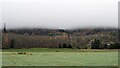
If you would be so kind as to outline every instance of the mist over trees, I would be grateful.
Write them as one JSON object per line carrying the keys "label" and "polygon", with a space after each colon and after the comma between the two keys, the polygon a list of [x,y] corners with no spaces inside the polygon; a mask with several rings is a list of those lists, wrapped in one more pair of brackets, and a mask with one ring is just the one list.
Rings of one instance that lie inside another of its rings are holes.
{"label": "mist over trees", "polygon": [[120,48],[118,37],[118,29],[111,28],[107,29],[98,28],[92,29],[76,29],[72,30],[58,29],[29,29],[25,28],[27,29],[7,29],[9,30],[3,29],[2,48],[70,48],[77,49],[75,48],[80,49],[116,49]]}

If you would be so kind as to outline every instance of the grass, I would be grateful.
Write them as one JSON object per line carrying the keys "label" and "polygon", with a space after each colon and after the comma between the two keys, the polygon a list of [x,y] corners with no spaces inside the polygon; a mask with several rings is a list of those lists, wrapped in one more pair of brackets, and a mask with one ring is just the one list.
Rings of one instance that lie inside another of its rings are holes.
{"label": "grass", "polygon": [[[5,66],[118,66],[118,50],[98,50],[82,49],[57,49],[53,48],[55,49],[45,48],[34,48],[30,49],[3,49],[2,59],[3,61],[2,65]],[[26,52],[29,54],[18,54],[18,52]],[[57,51],[59,52],[56,52]]]}
{"label": "grass", "polygon": [[110,50],[104,49],[79,49],[65,48],[27,48],[29,49],[24,48],[22,49],[3,49],[2,52],[57,52],[55,51],[62,52],[115,52],[119,50],[116,49],[108,49]]}
{"label": "grass", "polygon": [[2,50],[0,48],[0,67],[2,67]]}

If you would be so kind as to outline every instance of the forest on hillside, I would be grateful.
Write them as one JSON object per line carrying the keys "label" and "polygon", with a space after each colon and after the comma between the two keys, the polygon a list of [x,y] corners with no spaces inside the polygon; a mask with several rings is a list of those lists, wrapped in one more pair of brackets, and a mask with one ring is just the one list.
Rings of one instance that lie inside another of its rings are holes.
{"label": "forest on hillside", "polygon": [[75,48],[80,49],[116,49],[120,48],[119,39],[119,34],[120,34],[118,29],[112,28],[101,28],[87,29],[89,28],[68,30],[62,29],[37,29],[39,28],[33,29],[26,28],[22,29],[7,29],[6,31],[5,27],[2,32],[3,32],[2,39],[2,47],[3,49],[10,48],[70,48],[77,49]]}

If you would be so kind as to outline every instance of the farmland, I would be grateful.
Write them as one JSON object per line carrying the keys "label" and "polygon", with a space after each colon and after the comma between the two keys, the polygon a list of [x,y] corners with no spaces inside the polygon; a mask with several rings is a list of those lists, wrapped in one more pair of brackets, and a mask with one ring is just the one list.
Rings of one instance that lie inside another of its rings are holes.
{"label": "farmland", "polygon": [[[68,49],[66,48],[62,49],[52,48],[54,49],[50,48],[32,48],[30,49],[3,49],[2,58],[2,62],[3,60],[2,65],[5,66],[118,66],[118,50],[105,50],[89,49]],[[18,54],[20,52],[24,52],[28,54]]]}
{"label": "farmland", "polygon": [[54,30],[48,29],[15,29],[11,30],[6,30],[8,31],[3,30],[2,43],[2,65],[5,66],[118,66],[118,49],[120,48],[118,38],[118,34],[116,29],[92,29],[68,30],[58,29]]}

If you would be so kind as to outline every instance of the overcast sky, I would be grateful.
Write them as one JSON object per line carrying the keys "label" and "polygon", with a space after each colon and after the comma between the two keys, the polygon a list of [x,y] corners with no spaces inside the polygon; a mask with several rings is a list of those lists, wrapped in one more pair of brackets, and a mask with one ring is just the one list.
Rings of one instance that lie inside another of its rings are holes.
{"label": "overcast sky", "polygon": [[73,28],[90,27],[96,26],[97,27],[118,27],[118,1],[120,0],[3,0],[2,3],[2,23],[4,23],[4,21],[7,25],[7,28],[20,28],[25,27],[40,28],[44,27],[45,28],[63,28],[68,29]]}

